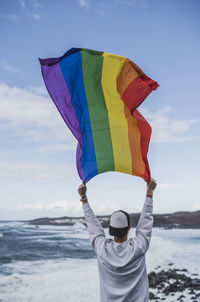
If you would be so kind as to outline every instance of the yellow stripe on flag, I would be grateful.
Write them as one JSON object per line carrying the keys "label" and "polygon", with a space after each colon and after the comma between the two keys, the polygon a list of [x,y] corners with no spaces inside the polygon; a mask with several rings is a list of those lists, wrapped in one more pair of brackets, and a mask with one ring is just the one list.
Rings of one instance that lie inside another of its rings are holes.
{"label": "yellow stripe on flag", "polygon": [[103,55],[102,81],[102,86],[105,100],[108,112],[109,121],[111,137],[114,157],[115,171],[117,171],[132,174],[132,161],[129,142],[128,131],[128,125],[124,110],[124,103],[121,99],[119,94],[117,90],[117,83],[116,79],[119,74],[126,59],[126,58],[119,56],[109,54],[104,52]]}

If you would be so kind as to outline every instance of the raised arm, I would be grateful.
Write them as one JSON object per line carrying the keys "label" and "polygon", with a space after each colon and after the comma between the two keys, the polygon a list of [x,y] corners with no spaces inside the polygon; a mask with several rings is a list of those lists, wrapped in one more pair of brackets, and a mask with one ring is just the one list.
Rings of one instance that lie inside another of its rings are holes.
{"label": "raised arm", "polygon": [[139,252],[140,253],[145,254],[149,246],[153,224],[153,192],[156,186],[156,182],[155,180],[151,178],[149,182],[147,184],[147,189],[145,202],[136,228],[136,233],[135,242]]}
{"label": "raised arm", "polygon": [[102,226],[97,218],[94,213],[88,202],[88,200],[86,194],[86,189],[87,191],[86,185],[82,184],[81,186],[80,184],[78,191],[81,197],[81,202],[82,200],[84,214],[89,233],[89,236],[92,247],[97,254],[100,252],[101,248],[104,243],[106,239],[106,238],[103,227]]}

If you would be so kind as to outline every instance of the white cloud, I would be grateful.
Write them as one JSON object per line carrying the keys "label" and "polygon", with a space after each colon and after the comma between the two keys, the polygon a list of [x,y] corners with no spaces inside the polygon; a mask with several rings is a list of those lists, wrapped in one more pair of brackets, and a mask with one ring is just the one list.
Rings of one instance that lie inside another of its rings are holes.
{"label": "white cloud", "polygon": [[17,68],[9,64],[5,61],[2,61],[0,64],[0,69],[1,69],[5,71],[7,71],[5,72],[12,74],[10,73],[19,74],[23,74],[23,72]]}
{"label": "white cloud", "polygon": [[[33,218],[45,217],[49,216],[51,217],[72,216],[83,216],[82,206],[81,205],[79,201],[78,203],[78,197],[76,201],[68,200],[62,200],[46,203],[41,202],[33,203],[29,203],[16,207],[15,211],[17,215],[15,216],[20,217],[24,217],[25,219],[29,219],[26,217]],[[3,208],[1,209],[5,211],[3,212],[8,212],[8,208]]]}
{"label": "white cloud", "polygon": [[[83,216],[82,206],[78,199],[72,200],[61,200],[50,202],[44,203],[46,202],[27,203],[18,206],[12,209],[7,208],[9,207],[0,208],[1,215],[6,214],[10,220],[12,216],[15,219],[28,219],[44,217],[51,217],[74,216]],[[124,209],[124,205],[123,201],[121,202],[107,202],[106,201],[99,203],[95,203],[91,205],[96,215],[106,215],[110,214],[117,209]],[[179,211],[200,211],[200,203],[193,203],[184,207],[184,208],[180,206],[176,206],[172,209],[163,205],[156,205],[156,209],[155,213],[171,213]],[[126,206],[126,211],[130,213],[137,213],[141,212],[142,207],[138,205],[133,205]],[[12,215],[12,210],[14,212]]]}
{"label": "white cloud", "polygon": [[24,10],[26,6],[26,1],[24,0],[19,0],[20,7]]}
{"label": "white cloud", "polygon": [[196,136],[192,134],[194,127],[199,121],[196,119],[182,119],[174,118],[170,117],[170,112],[173,108],[167,106],[162,109],[156,112],[152,112],[144,107],[140,111],[150,124],[152,128],[152,137],[151,141],[157,143],[185,142],[188,141],[199,140],[200,136]]}
{"label": "white cloud", "polygon": [[126,0],[124,3],[128,6],[134,8],[135,8],[136,4],[137,1],[135,0]]}
{"label": "white cloud", "polygon": [[[22,219],[26,220],[31,219],[45,217],[52,217],[75,216],[83,216],[82,206],[78,199],[72,200],[60,200],[52,202],[46,203],[43,202],[27,203],[13,207],[5,206],[0,208],[0,219]],[[171,213],[179,211],[200,211],[200,203],[196,202],[186,206],[177,205],[173,208],[167,207],[165,204],[161,205],[157,204],[155,207],[154,213]],[[119,203],[109,202],[91,204],[96,215],[105,215],[110,214],[117,209],[124,209],[123,202]],[[125,209],[127,211],[130,213],[137,213],[141,211],[141,207],[136,207],[130,206]]]}
{"label": "white cloud", "polygon": [[66,180],[64,181],[71,179],[74,174],[75,168],[73,164],[63,165],[50,164],[41,162],[21,161],[9,161],[3,160],[5,161],[0,161],[0,178],[4,178],[37,179],[42,179],[49,180],[47,179],[60,180]]}
{"label": "white cloud", "polygon": [[41,8],[43,6],[41,2],[40,1],[32,0],[19,0],[19,4],[23,11],[26,7],[27,9],[27,6],[33,7],[35,9]]}
{"label": "white cloud", "polygon": [[5,207],[0,208],[0,219],[22,219],[26,220],[31,219],[45,217],[51,217],[74,216],[83,216],[83,212],[82,207],[78,199],[74,201],[70,200],[63,200],[52,202],[46,203],[46,204],[42,202],[31,203],[27,203],[13,208]]}
{"label": "white cloud", "polygon": [[165,183],[163,184],[159,184],[158,190],[159,189],[163,190],[168,189],[166,190],[171,189],[181,189],[185,187],[185,184],[181,184],[169,183]]}
{"label": "white cloud", "polygon": [[38,13],[29,13],[31,14],[26,14],[26,16],[30,17],[36,20],[40,20],[41,19],[41,15]]}
{"label": "white cloud", "polygon": [[54,215],[58,212],[62,214],[63,216],[64,212],[66,216],[68,212],[76,214],[76,213],[80,213],[80,203],[76,201],[73,201],[61,200],[59,201],[51,202],[46,204],[41,202],[42,203],[31,203],[25,204],[21,206],[18,206],[17,209],[21,211],[26,210],[30,210],[46,212],[50,213],[50,212]]}
{"label": "white cloud", "polygon": [[191,210],[192,211],[200,211],[200,202],[198,203],[196,203],[192,205]]}
{"label": "white cloud", "polygon": [[24,210],[28,210],[26,209],[31,210],[42,210],[44,207],[42,203],[35,203],[31,204],[26,204],[23,206],[22,206],[17,207],[17,209],[22,211]]}
{"label": "white cloud", "polygon": [[22,89],[15,87],[10,87],[4,84],[0,84],[0,130],[8,129],[16,135],[21,137],[26,141],[31,141],[40,144],[40,148],[48,150],[67,150],[75,149],[77,142],[62,119],[55,106],[50,98],[43,95],[44,91],[40,88],[33,87],[30,89]]}
{"label": "white cloud", "polygon": [[41,2],[37,1],[34,0],[33,3],[33,5],[34,9],[38,9],[43,7],[43,4]]}
{"label": "white cloud", "polygon": [[[77,196],[77,200],[62,200],[46,203],[39,202],[35,203],[29,203],[19,206],[16,208],[19,212],[23,212],[25,211],[34,214],[35,217],[42,217],[50,215],[52,218],[52,216],[56,217],[61,216],[83,216],[82,206],[79,201],[79,199]],[[124,208],[124,206],[123,202],[114,204],[110,202],[104,202],[102,203],[97,203],[93,205],[92,206],[94,210],[97,215],[106,214],[104,215],[111,214],[115,208],[116,209]],[[137,212],[141,211],[141,207],[137,206],[130,206],[130,208],[125,209],[132,213],[133,212]]]}
{"label": "white cloud", "polygon": [[140,7],[144,9],[148,9],[152,4],[151,1],[147,0],[113,0],[114,2],[118,4],[122,4],[127,6],[131,8]]}
{"label": "white cloud", "polygon": [[89,1],[87,0],[78,0],[80,7],[85,9],[88,10],[89,10],[91,6]]}
{"label": "white cloud", "polygon": [[93,1],[93,2],[90,0],[78,0],[78,3],[81,8],[87,10],[87,11],[91,10],[98,14],[104,15],[105,13],[104,4],[105,2],[101,0],[97,1]]}
{"label": "white cloud", "polygon": [[16,23],[21,19],[18,15],[14,14],[0,14],[0,19],[5,19],[6,21],[6,19],[11,21],[12,22]]}
{"label": "white cloud", "polygon": [[44,6],[38,1],[34,0],[18,0],[19,5],[21,9],[19,10],[19,14],[7,13],[1,13],[0,16],[1,19],[6,19],[10,21],[15,23],[19,22],[22,18],[26,17],[35,19],[36,20],[40,20],[41,18],[41,13],[44,14],[41,12],[41,8]]}
{"label": "white cloud", "polygon": [[44,86],[38,87],[40,86],[30,86],[29,88],[28,86],[28,91],[33,93],[37,95],[45,96],[49,98],[49,97],[46,87]]}
{"label": "white cloud", "polygon": [[198,189],[200,185],[200,182],[195,182],[191,183],[168,183],[158,184],[158,189],[164,190],[173,189],[182,189],[180,190],[186,189],[184,190],[191,189]]}
{"label": "white cloud", "polygon": [[[45,87],[31,87],[27,89],[23,89],[15,87],[11,87],[0,82],[0,132],[10,130],[11,133],[27,142],[33,142],[37,144],[36,149],[41,152],[50,151],[58,151],[75,150],[76,148],[77,142],[64,122],[52,101],[48,95]],[[200,138],[199,136],[192,135],[193,130],[198,121],[194,119],[175,119],[170,117],[171,107],[165,107],[162,109],[155,112],[151,112],[144,107],[141,111],[152,127],[152,142],[158,143],[181,142],[196,140]]]}
{"label": "white cloud", "polygon": [[63,144],[57,144],[55,145],[48,145],[37,148],[37,150],[41,152],[52,151],[65,151],[74,150],[74,146],[73,145]]}

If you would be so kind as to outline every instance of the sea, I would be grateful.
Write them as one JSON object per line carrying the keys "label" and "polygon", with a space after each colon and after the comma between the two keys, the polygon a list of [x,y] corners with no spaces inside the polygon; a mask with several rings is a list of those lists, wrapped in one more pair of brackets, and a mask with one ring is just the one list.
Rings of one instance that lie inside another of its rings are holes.
{"label": "sea", "polygon": [[[99,301],[99,283],[96,257],[90,246],[87,229],[84,225],[77,223],[72,226],[35,226],[24,222],[16,221],[0,221],[0,302],[90,302]],[[200,229],[171,229],[153,228],[152,237],[150,247],[146,255],[147,272],[158,271],[162,269],[188,269],[188,275],[197,274],[200,279]],[[180,293],[176,296],[172,297],[165,297],[165,301],[174,302]],[[190,298],[185,291],[185,299],[180,301],[191,302]],[[130,236],[135,236],[135,229],[131,229]],[[109,237],[107,228],[105,229],[106,235]]]}

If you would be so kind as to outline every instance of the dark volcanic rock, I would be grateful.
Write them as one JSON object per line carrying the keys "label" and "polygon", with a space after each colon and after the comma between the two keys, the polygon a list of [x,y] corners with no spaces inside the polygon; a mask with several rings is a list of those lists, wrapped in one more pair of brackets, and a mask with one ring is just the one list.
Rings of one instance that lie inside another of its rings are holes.
{"label": "dark volcanic rock", "polygon": [[[195,211],[197,212],[179,212],[171,214],[155,214],[154,217],[154,227],[177,228],[200,228],[200,211]],[[53,218],[47,218],[49,217],[35,219],[27,221],[28,223],[36,225],[67,225],[67,226],[75,224],[77,222],[81,223],[85,225],[86,225],[84,217],[73,217],[63,216],[65,217]],[[110,215],[106,215],[104,216],[97,216],[100,222],[104,228],[108,228],[109,226]],[[140,216],[140,212],[135,214],[130,214],[131,222],[131,226],[134,227],[137,225]]]}
{"label": "dark volcanic rock", "polygon": [[[167,296],[172,293],[180,292],[181,293],[187,289],[188,290],[190,295],[194,295],[195,294],[194,298],[197,299],[200,295],[200,279],[198,278],[192,278],[180,272],[187,272],[187,270],[185,269],[177,270],[179,269],[170,269],[166,271],[164,270],[159,271],[161,272],[154,272],[149,273],[148,277],[149,281],[149,287],[155,289],[159,290],[161,293],[166,295]],[[183,301],[184,296],[182,293],[177,300],[179,301]],[[150,296],[152,300],[157,298],[155,294],[154,294]]]}
{"label": "dark volcanic rock", "polygon": [[183,295],[181,295],[181,297],[180,295],[178,299],[177,297],[177,300],[181,300],[186,297]]}
{"label": "dark volcanic rock", "polygon": [[155,295],[151,292],[149,292],[149,299],[151,300],[155,299]]}
{"label": "dark volcanic rock", "polygon": [[171,214],[155,214],[154,217],[154,227],[159,226],[157,227],[162,227],[175,228],[173,227],[180,228],[200,228],[200,211],[195,211],[197,212],[178,212]]}

